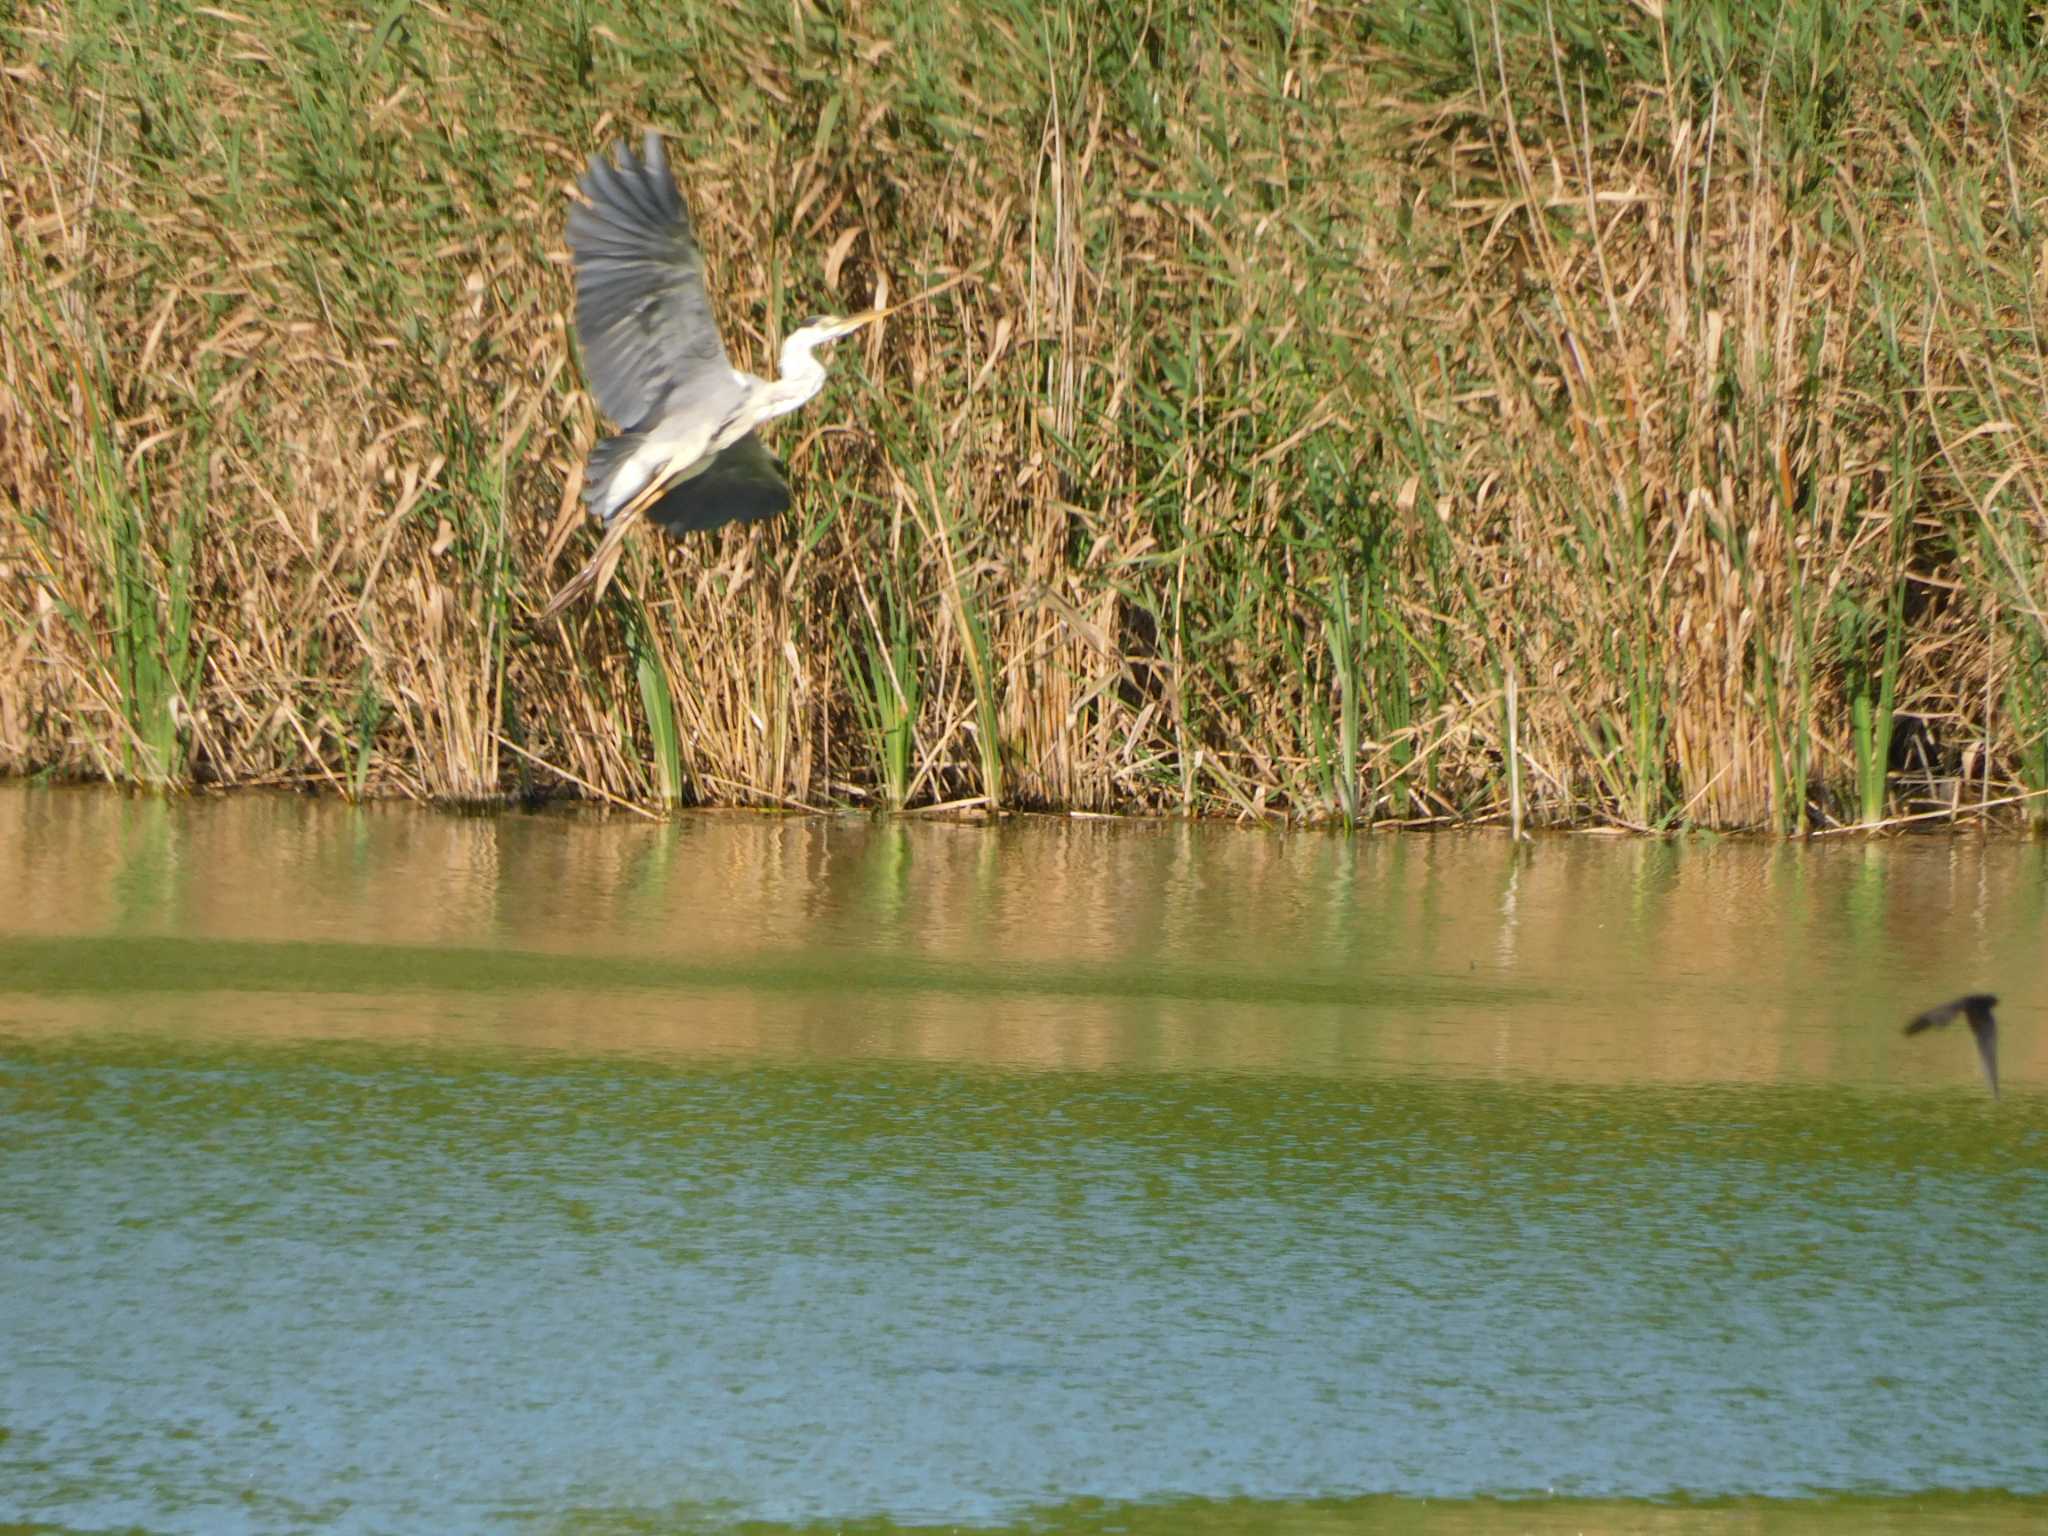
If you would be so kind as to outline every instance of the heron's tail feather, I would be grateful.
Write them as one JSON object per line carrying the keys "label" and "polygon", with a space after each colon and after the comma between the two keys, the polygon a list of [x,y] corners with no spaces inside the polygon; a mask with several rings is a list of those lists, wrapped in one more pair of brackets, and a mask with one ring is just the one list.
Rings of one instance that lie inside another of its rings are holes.
{"label": "heron's tail feather", "polygon": [[622,433],[595,443],[588,456],[582,495],[586,503],[607,517],[608,523],[630,497],[616,494],[611,482],[644,442],[644,433]]}

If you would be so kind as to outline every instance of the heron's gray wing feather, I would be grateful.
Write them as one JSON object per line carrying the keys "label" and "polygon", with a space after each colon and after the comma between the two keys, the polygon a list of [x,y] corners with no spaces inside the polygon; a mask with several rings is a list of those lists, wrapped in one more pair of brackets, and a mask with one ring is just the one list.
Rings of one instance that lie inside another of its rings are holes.
{"label": "heron's gray wing feather", "polygon": [[623,427],[640,430],[692,401],[706,400],[708,409],[719,409],[737,389],[704,287],[701,260],[688,213],[672,176],[659,134],[648,134],[644,158],[620,143],[617,163],[596,155],[580,185],[588,203],[571,207],[566,232],[576,269],[576,327],[589,377],[600,407]]}
{"label": "heron's gray wing feather", "polygon": [[731,521],[754,521],[781,513],[792,501],[782,466],[765,448],[756,434],[750,431],[719,453],[702,471],[682,481],[648,509],[647,517],[671,535],[712,529]]}

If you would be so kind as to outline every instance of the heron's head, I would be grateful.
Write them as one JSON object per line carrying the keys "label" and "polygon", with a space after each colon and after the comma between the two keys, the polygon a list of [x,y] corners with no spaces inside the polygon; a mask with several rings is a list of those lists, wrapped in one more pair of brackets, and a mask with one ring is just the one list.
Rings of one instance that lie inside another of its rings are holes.
{"label": "heron's head", "polygon": [[782,345],[780,362],[782,374],[791,376],[819,366],[812,356],[818,349],[859,330],[881,316],[886,311],[871,310],[847,317],[829,316],[818,317],[786,337]]}

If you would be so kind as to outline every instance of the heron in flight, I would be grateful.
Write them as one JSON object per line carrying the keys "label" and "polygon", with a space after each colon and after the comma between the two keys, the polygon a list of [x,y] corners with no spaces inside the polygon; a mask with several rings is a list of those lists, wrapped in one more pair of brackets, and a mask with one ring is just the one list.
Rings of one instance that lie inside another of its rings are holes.
{"label": "heron in flight", "polygon": [[1967,1017],[1993,1098],[1998,1097],[1997,1054],[1997,1027],[1993,1011],[1998,997],[1987,994],[1970,994],[1932,1008],[1917,1016],[1904,1027],[1904,1033],[1910,1036],[1928,1029],[1946,1026],[1959,1016]]}
{"label": "heron in flight", "polygon": [[577,334],[597,403],[622,429],[593,446],[582,498],[607,527],[596,556],[550,600],[540,619],[546,623],[586,589],[601,592],[616,566],[626,533],[643,516],[672,535],[773,516],[791,504],[783,467],[763,446],[754,428],[807,403],[827,379],[817,350],[904,306],[814,320],[787,337],[780,351],[780,378],[766,381],[731,366],[705,293],[700,252],[659,133],[649,131],[640,156],[621,140],[616,159],[596,154],[579,186],[587,202],[571,207],[566,234],[575,267]]}

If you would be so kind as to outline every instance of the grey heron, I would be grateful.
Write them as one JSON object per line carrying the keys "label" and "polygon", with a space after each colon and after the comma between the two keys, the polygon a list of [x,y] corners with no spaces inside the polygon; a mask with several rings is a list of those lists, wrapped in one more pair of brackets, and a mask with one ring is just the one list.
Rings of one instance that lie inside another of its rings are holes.
{"label": "grey heron", "polygon": [[607,528],[596,555],[550,600],[539,621],[547,622],[585,589],[601,592],[616,565],[625,535],[643,517],[673,535],[770,517],[791,504],[783,469],[753,430],[762,422],[803,406],[821,390],[827,377],[817,351],[904,305],[815,319],[790,335],[780,349],[780,378],[766,381],[732,367],[710,307],[692,224],[658,132],[648,131],[642,155],[620,140],[616,159],[596,154],[578,187],[587,202],[571,206],[566,233],[575,268],[576,330],[597,404],[621,429],[595,444],[589,456],[582,498]]}
{"label": "grey heron", "polygon": [[1972,1032],[1987,1081],[1994,1098],[1998,1097],[1997,1054],[1997,1028],[1993,1010],[1998,997],[1988,994],[1970,994],[1931,1008],[1917,1016],[1904,1027],[1904,1034],[1911,1036],[1927,1029],[1946,1026],[1959,1015],[1966,1016]]}

